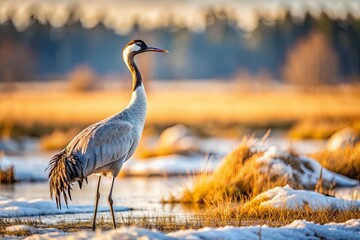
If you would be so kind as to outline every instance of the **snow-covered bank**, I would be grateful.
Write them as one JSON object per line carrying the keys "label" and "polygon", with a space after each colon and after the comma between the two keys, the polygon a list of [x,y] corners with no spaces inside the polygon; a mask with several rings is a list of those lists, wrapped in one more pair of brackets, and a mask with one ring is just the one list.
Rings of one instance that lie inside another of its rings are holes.
{"label": "snow-covered bank", "polygon": [[248,240],[253,239],[281,240],[282,239],[358,239],[360,231],[360,219],[354,220],[355,219],[344,222],[346,223],[331,223],[323,225],[313,223],[302,220],[296,220],[290,224],[279,228],[269,227],[267,225],[259,226],[237,227],[226,226],[228,227],[214,229],[210,228],[205,228],[198,230],[186,230],[168,234],[176,239],[190,239],[194,240],[209,239],[235,239],[239,240],[246,239]]}
{"label": "snow-covered bank", "polygon": [[295,190],[287,185],[283,187],[276,187],[260,194],[250,201],[247,205],[252,206],[257,205],[261,207],[277,208],[296,209],[301,209],[306,206],[308,206],[314,210],[328,209],[339,210],[355,210],[360,211],[360,200],[348,200],[327,196],[316,192],[303,190]]}
{"label": "snow-covered bank", "polygon": [[354,219],[341,223],[330,223],[322,225],[300,220],[296,220],[292,223],[279,228],[271,227],[266,225],[258,226],[236,227],[229,226],[218,228],[204,228],[197,230],[184,230],[173,232],[167,234],[157,231],[134,227],[123,227],[119,229],[107,231],[84,231],[72,233],[54,232],[34,235],[25,239],[43,239],[94,239],[149,239],[166,240],[183,239],[200,240],[207,239],[238,240],[247,239],[245,240],[258,239],[278,240],[287,239],[345,239],[352,240],[359,239],[360,229],[360,219]]}
{"label": "snow-covered bank", "polygon": [[[75,205],[69,204],[68,209],[65,205],[61,210],[56,208],[56,203],[50,200],[36,199],[31,200],[23,198],[15,199],[11,199],[0,196],[0,217],[17,217],[32,216],[47,215],[62,214],[85,213],[89,213],[93,212],[94,205]],[[125,207],[119,206],[114,206],[114,211],[126,211],[131,209]],[[109,206],[99,206],[98,211],[103,212],[109,211]]]}
{"label": "snow-covered bank", "polygon": [[271,178],[285,177],[289,180],[300,184],[307,189],[314,189],[315,185],[322,174],[323,186],[330,187],[333,183],[337,187],[352,187],[359,185],[359,181],[355,180],[333,172],[323,167],[314,159],[304,156],[293,154],[291,152],[283,150],[278,147],[271,146],[267,149],[262,156],[256,159],[258,166],[258,172],[261,174],[267,174]]}

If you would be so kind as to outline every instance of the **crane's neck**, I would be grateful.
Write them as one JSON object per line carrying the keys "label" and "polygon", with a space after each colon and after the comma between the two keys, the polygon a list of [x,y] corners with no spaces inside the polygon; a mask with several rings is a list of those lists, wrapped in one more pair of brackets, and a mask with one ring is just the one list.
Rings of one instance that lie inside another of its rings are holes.
{"label": "crane's neck", "polygon": [[142,83],[142,78],[139,70],[134,61],[134,56],[132,55],[124,55],[124,60],[132,75],[133,86],[132,87],[132,96],[130,101],[127,107],[126,106],[127,111],[131,112],[136,116],[134,119],[141,128],[143,128],[145,120],[147,107],[147,101],[145,89]]}
{"label": "crane's neck", "polygon": [[134,92],[138,87],[142,86],[142,78],[139,70],[134,60],[134,55],[132,54],[125,54],[123,57],[126,64],[128,68],[132,75],[132,82],[133,80],[132,91]]}

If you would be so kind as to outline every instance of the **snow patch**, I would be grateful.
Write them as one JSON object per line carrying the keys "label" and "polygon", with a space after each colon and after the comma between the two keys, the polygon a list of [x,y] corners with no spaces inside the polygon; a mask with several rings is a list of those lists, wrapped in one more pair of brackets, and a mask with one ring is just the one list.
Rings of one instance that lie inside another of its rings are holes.
{"label": "snow patch", "polygon": [[181,149],[185,149],[186,150],[194,148],[194,145],[197,145],[196,141],[198,140],[193,136],[193,135],[191,131],[185,126],[181,124],[177,124],[164,130],[160,135],[158,141],[158,143],[159,147],[163,148],[174,147],[174,145]]}
{"label": "snow patch", "polygon": [[315,160],[305,156],[299,156],[292,154],[277,147],[272,146],[267,149],[263,155],[256,160],[260,166],[258,171],[261,173],[270,175],[270,177],[280,177],[285,176],[291,181],[298,182],[303,186],[308,189],[314,189],[315,186],[320,176],[320,172],[322,171],[323,184],[327,187],[331,186],[334,182],[336,187],[352,187],[359,185],[359,181],[355,180],[349,178],[333,172],[323,167]]}
{"label": "snow patch", "polygon": [[327,149],[333,151],[350,146],[351,147],[355,146],[360,140],[360,139],[359,135],[352,129],[350,128],[346,128],[339,131],[338,131],[331,136],[327,143]]}
{"label": "snow patch", "polygon": [[282,187],[276,187],[260,194],[253,199],[247,204],[250,206],[253,204],[259,205],[261,207],[279,208],[296,209],[300,209],[307,206],[314,210],[328,209],[341,210],[352,210],[354,209],[358,211],[360,210],[360,200],[348,200],[336,198],[337,197],[326,196],[322,194],[311,191],[303,190],[296,190],[292,189],[289,185]]}
{"label": "snow patch", "polygon": [[[94,206],[92,205],[69,205],[68,208],[65,205],[61,210],[56,208],[56,203],[50,200],[36,199],[29,200],[24,198],[14,199],[5,198],[0,196],[0,217],[19,217],[28,216],[51,215],[60,214],[83,213],[92,213]],[[131,209],[125,207],[119,206],[114,206],[114,211],[126,211]],[[109,206],[99,206],[98,209],[99,212],[104,212],[109,211]]]}
{"label": "snow patch", "polygon": [[322,225],[302,220],[296,220],[292,223],[282,227],[269,227],[265,225],[259,226],[235,227],[229,226],[218,228],[204,228],[196,230],[183,230],[166,234],[155,230],[151,230],[135,227],[123,227],[115,230],[105,231],[84,231],[72,233],[65,233],[57,232],[34,235],[26,239],[113,239],[148,239],[167,240],[182,239],[201,240],[205,239],[240,240],[244,239],[251,240],[263,239],[274,240],[297,239],[348,239],[353,240],[358,239],[360,231],[360,219],[354,219],[341,223],[330,223]]}
{"label": "snow patch", "polygon": [[13,225],[15,226],[10,226],[5,228],[5,230],[7,234],[11,233],[22,232],[26,232],[32,234],[42,234],[54,232],[62,232],[61,230],[53,228],[41,228],[33,227],[26,225]]}
{"label": "snow patch", "polygon": [[346,188],[337,188],[335,192],[335,196],[342,199],[353,200],[360,200],[360,185],[356,187]]}
{"label": "snow patch", "polygon": [[207,170],[211,171],[218,165],[219,161],[215,159],[205,160],[203,156],[199,155],[189,157],[173,154],[175,155],[170,155],[158,157],[149,158],[145,160],[129,161],[125,164],[122,170],[125,175],[145,176],[158,175],[185,175],[185,174],[201,172]]}

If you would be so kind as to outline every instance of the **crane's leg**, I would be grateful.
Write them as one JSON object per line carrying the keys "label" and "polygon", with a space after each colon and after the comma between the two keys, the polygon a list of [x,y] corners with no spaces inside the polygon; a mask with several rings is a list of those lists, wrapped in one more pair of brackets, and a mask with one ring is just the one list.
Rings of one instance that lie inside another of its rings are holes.
{"label": "crane's leg", "polygon": [[113,209],[113,205],[112,194],[113,188],[115,177],[113,177],[110,191],[108,198],[108,201],[109,203],[112,216],[113,224],[114,229],[116,229],[116,225],[114,213]]}
{"label": "crane's leg", "polygon": [[101,175],[99,175],[99,177],[97,187],[97,192],[95,198],[95,204],[94,213],[92,225],[92,229],[95,230],[96,226],[95,227],[96,223],[96,219],[98,204],[100,198],[100,194],[99,189],[100,185]]}

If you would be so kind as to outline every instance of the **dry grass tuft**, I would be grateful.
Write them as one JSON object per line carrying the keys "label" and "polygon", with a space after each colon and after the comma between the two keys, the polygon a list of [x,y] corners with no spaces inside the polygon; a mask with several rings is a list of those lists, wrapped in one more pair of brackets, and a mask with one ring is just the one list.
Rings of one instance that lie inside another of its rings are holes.
{"label": "dry grass tuft", "polygon": [[300,219],[322,224],[332,222],[342,222],[346,221],[350,219],[358,218],[360,215],[360,211],[353,210],[341,211],[334,210],[328,209],[317,210],[313,210],[309,207],[304,207],[298,210],[282,209],[269,208],[259,207],[243,207],[239,209],[239,215],[244,217],[248,219],[257,219],[278,225],[288,224],[296,220]]}
{"label": "dry grass tuft", "polygon": [[249,146],[241,145],[227,156],[223,161],[222,165],[210,175],[206,174],[200,174],[194,177],[194,184],[191,188],[185,189],[180,200],[181,202],[190,203],[200,203],[213,204],[217,202],[220,202],[225,199],[232,201],[236,200],[240,200],[242,195],[248,195],[250,192],[250,188],[244,183],[247,181],[254,181],[253,175],[249,175],[243,176],[242,169],[244,169],[244,163],[259,153],[257,153],[251,150]]}
{"label": "dry grass tuft", "polygon": [[7,235],[14,236],[29,236],[34,235],[30,232],[32,231],[22,230],[19,230],[15,231],[5,231],[6,236]]}
{"label": "dry grass tuft", "polygon": [[12,226],[15,225],[28,225],[34,227],[45,227],[40,218],[35,218],[19,219],[21,218],[14,219],[0,218],[0,238],[3,237],[5,236],[3,235],[12,236],[26,236],[33,235],[28,231],[24,231],[26,230],[11,232],[6,231],[6,227]]}
{"label": "dry grass tuft", "polygon": [[239,145],[239,147],[225,157],[220,166],[211,174],[200,174],[194,177],[194,182],[193,186],[186,188],[178,201],[185,203],[196,203],[214,206],[218,203],[229,202],[241,202],[253,197],[262,192],[277,186],[281,186],[288,184],[301,188],[297,183],[293,182],[286,176],[277,176],[269,177],[269,173],[259,173],[260,163],[255,160],[264,154],[261,152],[254,151],[251,146],[245,142],[244,142]]}
{"label": "dry grass tuft", "polygon": [[6,168],[0,168],[0,184],[11,184],[15,182],[15,171],[14,166],[10,165],[12,166],[10,166]]}
{"label": "dry grass tuft", "polygon": [[354,125],[357,123],[350,120],[321,119],[315,120],[304,120],[297,123],[289,130],[288,134],[291,138],[298,139],[326,139],[332,136],[336,132],[352,125],[356,126]]}
{"label": "dry grass tuft", "polygon": [[331,151],[332,150],[326,150],[311,155],[311,157],[315,159],[324,167],[332,171],[346,176],[355,179],[360,180],[360,143],[356,144],[358,145],[352,146],[346,146],[346,147]]}

